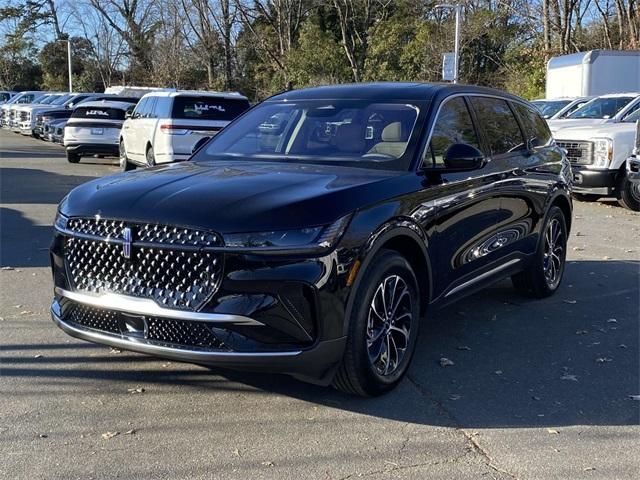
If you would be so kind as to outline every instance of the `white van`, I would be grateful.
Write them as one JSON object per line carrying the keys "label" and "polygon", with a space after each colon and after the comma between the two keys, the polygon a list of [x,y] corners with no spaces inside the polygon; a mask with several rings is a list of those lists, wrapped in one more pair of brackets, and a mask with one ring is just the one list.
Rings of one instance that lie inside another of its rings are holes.
{"label": "white van", "polygon": [[78,163],[83,156],[103,155],[112,156],[119,156],[120,131],[126,114],[131,112],[135,106],[133,102],[113,101],[89,101],[81,103],[74,111],[64,127],[64,138],[63,143],[66,149],[67,160],[71,163]]}
{"label": "white van", "polygon": [[129,118],[124,122],[120,140],[120,163],[123,170],[129,170],[138,166],[146,166],[188,159],[197,145],[215,134],[250,107],[248,99],[237,93],[229,93],[194,91],[160,91],[149,93],[142,98]]}

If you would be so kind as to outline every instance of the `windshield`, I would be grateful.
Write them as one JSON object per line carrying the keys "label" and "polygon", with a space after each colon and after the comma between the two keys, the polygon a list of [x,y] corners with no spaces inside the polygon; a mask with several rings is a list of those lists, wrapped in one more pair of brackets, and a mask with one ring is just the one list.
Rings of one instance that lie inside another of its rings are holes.
{"label": "windshield", "polygon": [[304,100],[297,102],[265,102],[251,110],[238,121],[223,130],[196,156],[194,160],[223,159],[246,160],[262,160],[288,162],[328,163],[369,168],[396,170],[407,170],[410,161],[404,155],[412,135],[418,114],[417,106],[400,103],[373,103],[369,101],[347,100]]}
{"label": "windshield", "polygon": [[43,104],[52,104],[58,97],[59,99],[59,95],[50,95],[45,98],[40,99],[36,101],[34,101],[34,103]]}
{"label": "windshield", "polygon": [[72,98],[72,95],[68,94],[63,94],[65,95],[60,95],[51,102],[51,105],[61,105],[63,104]]}
{"label": "windshield", "polygon": [[540,111],[541,115],[545,118],[549,118],[557,113],[571,102],[571,100],[558,100],[550,101],[542,100],[538,100],[531,103]]}
{"label": "windshield", "polygon": [[615,117],[617,113],[621,110],[631,101],[636,97],[602,97],[594,99],[583,106],[571,114],[566,118],[573,119],[607,119]]}
{"label": "windshield", "polygon": [[636,109],[631,113],[625,116],[623,120],[621,121],[625,122],[634,123],[637,121],[640,121],[640,104],[639,104]]}

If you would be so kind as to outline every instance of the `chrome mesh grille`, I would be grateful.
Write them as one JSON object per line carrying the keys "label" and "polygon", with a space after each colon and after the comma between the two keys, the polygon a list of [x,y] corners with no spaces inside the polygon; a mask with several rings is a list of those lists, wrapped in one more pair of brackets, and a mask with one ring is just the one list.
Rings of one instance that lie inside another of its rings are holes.
{"label": "chrome mesh grille", "polygon": [[568,141],[556,140],[556,144],[561,148],[567,150],[567,158],[572,164],[583,165],[588,165],[593,163],[593,143],[589,141]]}
{"label": "chrome mesh grille", "polygon": [[[194,347],[212,350],[228,350],[224,343],[217,337],[205,322],[191,321],[185,321],[154,317],[145,317],[146,328],[141,337],[146,340],[173,346]],[[123,315],[118,312],[89,306],[77,303],[66,307],[65,320],[89,329],[119,335],[131,335],[126,326],[126,321]]]}
{"label": "chrome mesh grille", "polygon": [[208,326],[202,322],[183,321],[163,318],[151,318],[147,320],[148,330],[148,339],[186,346],[194,347],[222,349],[224,345],[212,332]]}
{"label": "chrome mesh grille", "polygon": [[129,258],[124,257],[123,234],[125,222],[112,220],[95,220],[69,219],[67,229],[78,233],[106,239],[83,238],[79,235],[67,237],[65,244],[65,260],[70,280],[74,289],[95,293],[114,293],[152,299],[164,307],[187,310],[197,310],[217,291],[222,275],[222,258],[220,254],[201,251],[201,247],[217,244],[219,238],[216,234],[197,231],[200,235],[196,238],[194,230],[160,226],[141,224],[126,224],[132,231],[133,240]]}
{"label": "chrome mesh grille", "polygon": [[112,311],[94,308],[78,304],[72,308],[68,318],[72,322],[96,330],[118,334],[120,333],[120,328],[116,313]]}

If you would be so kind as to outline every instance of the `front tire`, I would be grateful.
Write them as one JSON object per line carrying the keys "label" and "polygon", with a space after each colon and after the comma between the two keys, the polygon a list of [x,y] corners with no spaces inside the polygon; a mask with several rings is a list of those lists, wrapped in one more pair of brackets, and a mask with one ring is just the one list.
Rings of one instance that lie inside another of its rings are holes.
{"label": "front tire", "polygon": [[511,277],[514,287],[521,293],[538,298],[543,298],[553,295],[560,285],[564,273],[568,235],[565,218],[562,210],[554,205],[549,211],[543,227],[537,252],[530,266],[523,271]]}
{"label": "front tire", "polygon": [[67,150],[66,155],[67,159],[69,163],[79,163],[81,158],[77,153],[68,151]]}
{"label": "front tire", "polygon": [[618,181],[616,192],[616,196],[619,204],[625,208],[634,211],[640,211],[640,183],[635,183],[629,180],[626,174],[623,174]]}
{"label": "front tire", "polygon": [[391,390],[401,381],[407,370],[416,345],[419,322],[419,289],[414,272],[405,258],[396,252],[384,249],[377,253],[364,274],[363,279],[355,294],[352,312],[349,318],[349,328],[345,354],[334,379],[333,386],[346,393],[364,396],[376,396]]}

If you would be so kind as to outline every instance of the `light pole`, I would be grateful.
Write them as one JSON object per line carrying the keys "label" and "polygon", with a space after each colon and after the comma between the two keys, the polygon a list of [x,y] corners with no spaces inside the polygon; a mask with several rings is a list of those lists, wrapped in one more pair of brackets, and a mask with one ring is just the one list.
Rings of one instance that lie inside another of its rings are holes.
{"label": "light pole", "polygon": [[434,7],[436,9],[451,9],[455,10],[455,39],[454,62],[454,74],[453,83],[458,83],[459,77],[459,62],[460,40],[461,28],[462,6],[461,4],[441,4]]}
{"label": "light pole", "polygon": [[70,39],[61,39],[57,41],[60,42],[66,42],[67,44],[67,49],[68,71],[68,81],[69,93],[73,93],[72,80],[72,66],[71,47],[71,43]]}

